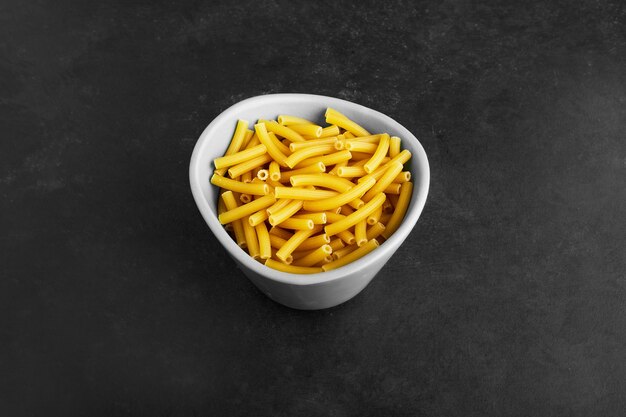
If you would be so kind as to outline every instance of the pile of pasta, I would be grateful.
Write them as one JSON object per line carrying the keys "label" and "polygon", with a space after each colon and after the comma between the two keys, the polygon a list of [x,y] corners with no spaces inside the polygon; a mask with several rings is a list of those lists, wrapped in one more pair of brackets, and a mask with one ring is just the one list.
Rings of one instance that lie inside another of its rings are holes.
{"label": "pile of pasta", "polygon": [[238,245],[256,260],[276,270],[299,274],[318,273],[338,268],[365,256],[396,231],[404,218],[412,193],[411,173],[404,170],[404,165],[412,156],[408,150],[401,150],[401,138],[384,133],[372,134],[338,111],[328,108],[324,115],[328,127],[323,127],[303,118],[280,114],[276,120],[259,120],[250,131],[248,121],[239,120],[225,155],[214,160],[215,170],[210,182],[221,189],[218,205],[219,220],[231,234]]}

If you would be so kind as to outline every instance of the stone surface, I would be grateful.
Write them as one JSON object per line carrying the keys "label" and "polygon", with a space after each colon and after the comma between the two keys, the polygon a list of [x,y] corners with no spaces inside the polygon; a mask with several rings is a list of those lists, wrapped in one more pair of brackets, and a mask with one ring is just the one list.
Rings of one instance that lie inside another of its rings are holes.
{"label": "stone surface", "polygon": [[[0,5],[0,306],[0,415],[324,416],[409,415],[444,416],[622,416],[626,407],[626,9],[619,1],[443,2],[264,2],[105,2],[12,0]],[[326,311],[304,312],[287,309],[265,298],[233,265],[200,217],[188,188],[188,161],[198,135],[219,112],[243,98],[275,92],[307,92],[340,97],[377,109],[400,121],[421,140],[431,161],[431,192],[419,224],[388,265],[364,292],[344,305]]]}

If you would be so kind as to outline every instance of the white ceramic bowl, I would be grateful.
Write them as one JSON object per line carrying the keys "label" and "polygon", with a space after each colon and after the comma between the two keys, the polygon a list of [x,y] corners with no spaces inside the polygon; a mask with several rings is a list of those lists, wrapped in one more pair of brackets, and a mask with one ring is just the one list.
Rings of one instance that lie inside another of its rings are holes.
{"label": "white ceramic bowl", "polygon": [[[246,276],[267,296],[284,305],[298,309],[320,309],[332,307],[349,300],[361,291],[381,269],[406,238],[415,225],[423,209],[429,188],[430,172],[426,154],[418,140],[404,127],[384,114],[357,104],[331,97],[303,94],[274,94],[253,97],[240,102],[225,110],[211,122],[198,139],[191,158],[190,167],[190,185],[196,204],[211,230]],[[368,255],[343,267],[328,272],[306,275],[286,273],[269,268],[252,259],[227,233],[217,219],[217,205],[218,189],[210,184],[213,159],[223,155],[229,143],[238,119],[248,120],[252,124],[258,119],[274,119],[280,114],[300,116],[324,125],[323,114],[327,107],[331,107],[351,118],[371,132],[384,132],[401,137],[403,149],[408,149],[412,154],[412,158],[406,166],[411,172],[414,186],[411,202],[402,224],[392,236]]]}

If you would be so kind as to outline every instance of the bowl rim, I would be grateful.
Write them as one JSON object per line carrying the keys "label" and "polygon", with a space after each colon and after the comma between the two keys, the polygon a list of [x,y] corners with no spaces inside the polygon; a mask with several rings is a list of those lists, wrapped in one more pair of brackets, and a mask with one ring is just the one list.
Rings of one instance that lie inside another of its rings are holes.
{"label": "bowl rim", "polygon": [[[322,95],[295,93],[281,93],[254,96],[235,103],[216,116],[200,135],[194,147],[189,164],[189,177],[191,190],[197,206],[205,221],[217,239],[233,258],[256,273],[272,281],[299,286],[320,284],[338,280],[361,270],[374,266],[391,251],[398,248],[413,229],[425,205],[430,183],[430,168],[424,148],[416,137],[400,123],[388,116],[374,109],[342,99]],[[199,163],[203,151],[210,139],[213,131],[224,118],[231,117],[237,119],[236,115],[242,108],[262,102],[286,102],[316,102],[327,106],[352,107],[375,115],[379,118],[392,123],[402,132],[402,140],[411,141],[417,150],[412,156],[415,172],[419,172],[419,185],[415,184],[412,198],[403,222],[393,235],[374,250],[365,256],[345,266],[326,272],[311,274],[297,274],[280,271],[270,268],[256,261],[240,248],[225,230],[211,210],[208,202],[204,197],[200,181],[210,181],[199,177]]]}

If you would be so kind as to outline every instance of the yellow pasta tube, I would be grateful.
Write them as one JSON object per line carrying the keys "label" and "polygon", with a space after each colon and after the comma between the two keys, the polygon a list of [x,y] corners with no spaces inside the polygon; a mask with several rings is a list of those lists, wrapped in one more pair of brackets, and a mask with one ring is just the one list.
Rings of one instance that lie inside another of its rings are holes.
{"label": "yellow pasta tube", "polygon": [[278,147],[272,140],[268,134],[265,123],[256,123],[255,126],[256,133],[258,137],[261,142],[261,144],[265,145],[268,154],[281,166],[287,167],[285,162],[286,156]]}
{"label": "yellow pasta tube", "polygon": [[372,154],[377,150],[378,146],[377,144],[358,141],[345,141],[345,149],[346,149],[352,152],[361,152],[365,153]]}
{"label": "yellow pasta tube", "polygon": [[319,173],[317,174],[304,174],[292,176],[290,180],[291,185],[295,187],[308,186],[312,186],[328,188],[340,192],[344,192],[355,186],[352,182],[344,178],[339,178],[339,177],[324,173]]}
{"label": "yellow pasta tube", "polygon": [[269,232],[271,235],[275,235],[282,238],[283,239],[287,240],[293,236],[293,233],[290,232],[277,226],[272,226]]}
{"label": "yellow pasta tube", "polygon": [[215,174],[211,178],[211,182],[212,184],[225,189],[242,193],[254,195],[266,195],[270,193],[270,187],[266,184],[261,183],[257,184],[253,183],[244,183],[237,181]]}
{"label": "yellow pasta tube", "polygon": [[242,174],[240,178],[240,181],[244,183],[248,183],[252,181],[252,173],[251,171],[247,171]]}
{"label": "yellow pasta tube", "polygon": [[246,130],[244,134],[244,138],[242,144],[240,148],[242,150],[247,149],[249,144],[254,136],[255,131],[247,129]]}
{"label": "yellow pasta tube", "polygon": [[291,142],[301,142],[306,141],[301,135],[287,127],[280,124],[275,121],[271,120],[259,120],[259,123],[265,123],[267,130],[272,132],[279,136],[287,139]]}
{"label": "yellow pasta tube", "polygon": [[366,220],[362,220],[355,224],[355,238],[357,246],[361,246],[367,242],[368,240],[366,236],[367,227],[367,223]]}
{"label": "yellow pasta tube", "polygon": [[284,272],[295,274],[311,274],[323,272],[323,269],[320,267],[309,267],[289,265],[276,261],[272,259],[268,259],[265,261],[265,265],[273,269],[278,270]]}
{"label": "yellow pasta tube", "polygon": [[301,258],[296,261],[294,261],[294,265],[301,266],[312,266],[323,261],[327,256],[332,254],[332,249],[330,245],[324,244],[326,245],[321,246],[307,255]]}
{"label": "yellow pasta tube", "polygon": [[219,220],[221,224],[225,224],[230,223],[235,220],[240,219],[254,213],[271,205],[276,201],[274,196],[270,194],[233,209],[231,209],[224,213],[218,216]]}
{"label": "yellow pasta tube", "polygon": [[278,163],[277,162],[272,160],[269,165],[269,169],[268,170],[270,179],[274,181],[280,181],[281,177],[280,167]]}
{"label": "yellow pasta tube", "polygon": [[284,246],[279,249],[276,253],[276,255],[281,261],[287,262],[291,255],[294,250],[303,242],[314,234],[321,230],[321,225],[311,230],[298,230],[292,237],[288,239]]}
{"label": "yellow pasta tube", "polygon": [[392,183],[386,187],[383,192],[384,192],[387,194],[399,194],[401,185],[400,183]]}
{"label": "yellow pasta tube", "polygon": [[389,199],[391,203],[395,210],[396,205],[397,206],[399,195],[389,195]]}
{"label": "yellow pasta tube", "polygon": [[246,204],[252,201],[252,196],[244,193],[245,194],[240,194],[240,201],[245,204]]}
{"label": "yellow pasta tube", "polygon": [[[242,248],[246,248],[247,246],[242,224],[241,225],[241,220],[236,220],[228,224],[232,224],[236,242]],[[221,199],[223,200],[226,210],[231,210],[237,208],[238,204],[236,200],[232,191],[227,191],[221,194]]]}
{"label": "yellow pasta tube", "polygon": [[244,232],[245,237],[247,244],[247,248],[249,255],[255,259],[258,259],[260,255],[258,238],[254,227],[250,226],[247,216],[242,221],[242,225]]}
{"label": "yellow pasta tube", "polygon": [[379,222],[383,224],[384,225],[386,225],[391,218],[392,217],[392,213],[383,213],[383,214],[379,220]]}
{"label": "yellow pasta tube", "polygon": [[344,178],[349,178],[362,177],[368,174],[362,166],[344,166],[346,167],[341,167],[337,169],[337,176]]}
{"label": "yellow pasta tube", "polygon": [[394,157],[400,153],[401,145],[401,140],[400,138],[396,136],[392,136],[390,139],[389,146],[389,156],[393,158]]}
{"label": "yellow pasta tube", "polygon": [[398,162],[395,162],[388,166],[386,171],[376,183],[361,199],[366,202],[370,201],[373,197],[379,193],[384,191],[386,187],[390,185],[395,177],[401,172],[403,168],[402,164]]}
{"label": "yellow pasta tube", "polygon": [[266,210],[268,214],[269,215],[273,214],[286,206],[290,203],[291,203],[291,200],[287,199],[278,199],[273,205],[266,209]]}
{"label": "yellow pasta tube", "polygon": [[338,141],[336,137],[329,137],[331,138],[314,139],[308,140],[305,142],[296,142],[289,144],[289,148],[291,152],[296,152],[303,149],[310,147],[321,145],[335,145]]}
{"label": "yellow pasta tube", "polygon": [[337,238],[330,241],[329,245],[330,245],[333,251],[333,252],[345,247],[345,245],[343,241],[341,239]]}
{"label": "yellow pasta tube", "polygon": [[345,192],[333,197],[314,201],[306,201],[303,206],[304,209],[308,211],[316,211],[314,212],[330,210],[346,204],[355,199],[359,198],[373,186],[376,182],[373,178],[369,178],[351,188]]}
{"label": "yellow pasta tube", "polygon": [[394,178],[393,183],[400,183],[407,182],[411,180],[411,175],[410,171],[404,171],[399,174]]}
{"label": "yellow pasta tube", "polygon": [[373,172],[381,163],[383,159],[387,154],[389,149],[389,141],[390,139],[388,134],[382,134],[378,146],[371,158],[364,166],[365,169],[368,174]]}
{"label": "yellow pasta tube", "polygon": [[346,205],[342,205],[341,208],[340,213],[346,216],[353,213],[354,211],[352,208]]}
{"label": "yellow pasta tube", "polygon": [[336,164],[335,165],[332,170],[328,172],[330,175],[337,176],[337,171],[340,167],[347,166],[347,161],[344,161]]}
{"label": "yellow pasta tube", "polygon": [[279,115],[277,118],[278,123],[285,126],[294,125],[309,124],[313,125],[314,123],[313,122],[303,118],[295,116],[289,115]]}
{"label": "yellow pasta tube", "polygon": [[394,209],[393,206],[390,201],[390,195],[388,195],[388,197],[386,200],[383,204],[382,208],[384,213],[389,213],[393,212]]}
{"label": "yellow pasta tube", "polygon": [[[249,123],[245,120],[238,120],[233,136],[229,145],[224,155],[227,156],[235,153],[244,148],[242,146],[245,139],[248,128]],[[215,172],[223,176],[226,170],[224,169],[219,169]]]}
{"label": "yellow pasta tube", "polygon": [[386,228],[382,223],[379,222],[374,225],[373,225],[368,229],[367,230],[366,236],[368,241],[374,239],[378,238]]}
{"label": "yellow pasta tube", "polygon": [[318,145],[302,149],[291,154],[285,161],[285,162],[290,168],[294,168],[298,163],[306,159],[311,158],[317,156],[321,156],[325,154],[333,152],[335,149],[332,144],[326,144],[324,145]]}
{"label": "yellow pasta tube", "polygon": [[257,178],[262,181],[264,181],[268,179],[269,177],[269,171],[266,169],[260,169],[257,173]]}
{"label": "yellow pasta tube", "polygon": [[326,225],[324,229],[327,235],[332,236],[355,225],[360,221],[364,220],[383,204],[386,198],[385,193],[380,193],[361,208],[339,221]]}
{"label": "yellow pasta tube", "polygon": [[328,244],[331,242],[330,238],[325,234],[321,234],[319,235],[310,237],[301,243],[297,248],[297,250],[311,250],[319,247],[323,245]]}
{"label": "yellow pasta tube", "polygon": [[411,152],[405,149],[400,152],[399,154],[392,158],[384,165],[377,168],[374,172],[369,174],[378,180],[384,173],[388,167],[390,165],[395,162],[399,162],[405,164],[411,157]]}
{"label": "yellow pasta tube", "polygon": [[319,138],[324,138],[329,137],[336,136],[340,134],[340,130],[338,126],[334,125],[332,125],[322,129],[322,133]]}
{"label": "yellow pasta tube", "polygon": [[329,263],[322,265],[322,269],[325,271],[329,271],[341,267],[358,259],[366,255],[378,247],[380,245],[376,239],[372,239],[357,249]]}
{"label": "yellow pasta tube", "polygon": [[373,225],[378,223],[380,218],[382,214],[382,206],[380,206],[369,216],[368,216],[366,221],[368,225]]}
{"label": "yellow pasta tube", "polygon": [[271,247],[269,235],[267,228],[264,222],[263,222],[254,227],[257,235],[259,246],[259,255],[261,259],[269,259],[271,256]]}
{"label": "yellow pasta tube", "polygon": [[231,166],[239,164],[246,161],[257,157],[267,153],[267,149],[265,145],[261,144],[258,146],[225,156],[214,159],[214,164],[216,169],[227,168]]}
{"label": "yellow pasta tube", "polygon": [[[228,174],[231,179],[234,179],[242,175],[247,172],[251,171],[254,169],[262,166],[268,162],[273,161],[269,154],[265,153],[265,154],[235,165],[228,168]],[[264,146],[263,144],[258,146]]]}
{"label": "yellow pasta tube", "polygon": [[340,162],[347,161],[351,159],[352,155],[350,151],[345,150],[343,151],[335,152],[330,154],[306,159],[297,164],[296,168],[304,167],[309,165],[318,163],[322,163],[326,166],[334,165]]}
{"label": "yellow pasta tube", "polygon": [[303,203],[301,200],[294,200],[283,208],[274,213],[269,216],[269,221],[272,226],[275,226],[283,222],[288,218],[295,214],[299,210],[303,207]]}
{"label": "yellow pasta tube", "polygon": [[311,230],[315,227],[313,220],[309,219],[297,218],[291,217],[278,224],[282,228],[293,230]]}
{"label": "yellow pasta tube", "polygon": [[390,160],[389,163],[397,161],[403,164],[404,164],[410,159],[412,155],[410,151],[408,149],[404,149],[397,155]]}
{"label": "yellow pasta tube", "polygon": [[321,162],[318,162],[301,168],[289,171],[283,171],[281,174],[281,182],[289,182],[291,177],[295,175],[303,174],[316,173],[324,173],[326,168],[325,169],[325,164]]}
{"label": "yellow pasta tube", "polygon": [[337,112],[332,110],[333,109],[328,109],[325,114],[325,119],[328,124],[334,124],[352,133],[356,136],[368,136],[371,134],[358,124]]}
{"label": "yellow pasta tube", "polygon": [[253,136],[246,146],[246,149],[253,148],[251,147],[257,146],[261,143],[258,137],[255,132]]}
{"label": "yellow pasta tube", "polygon": [[322,135],[322,127],[317,125],[311,124],[294,124],[292,125],[288,125],[290,129],[299,134],[304,136],[308,136],[318,138]]}
{"label": "yellow pasta tube", "polygon": [[279,249],[288,241],[276,235],[269,233],[268,234],[271,246],[272,247],[278,249]]}
{"label": "yellow pasta tube", "polygon": [[330,211],[325,211],[324,213],[326,214],[328,223],[333,223],[338,221],[341,220],[346,217],[345,215],[337,213]]}
{"label": "yellow pasta tube", "polygon": [[355,242],[354,244],[349,245],[337,250],[334,250],[332,255],[335,260],[340,258],[357,249],[358,247]]}
{"label": "yellow pasta tube", "polygon": [[250,215],[248,218],[250,225],[254,227],[268,219],[269,216],[266,209],[262,209]]}
{"label": "yellow pasta tube", "polygon": [[343,133],[344,138],[348,139],[356,137],[355,135],[350,132],[347,131]]}
{"label": "yellow pasta tube", "polygon": [[401,223],[405,215],[409,205],[412,193],[413,187],[413,182],[406,182],[402,184],[400,193],[397,204],[393,213],[386,225],[386,229],[381,235],[387,239],[397,230]]}
{"label": "yellow pasta tube", "polygon": [[338,233],[337,232],[337,236],[348,245],[351,245],[355,243],[355,237],[353,233],[348,230],[344,230]]}
{"label": "yellow pasta tube", "polygon": [[327,216],[325,212],[318,212],[316,213],[306,213],[294,215],[293,218],[309,219],[313,221],[314,224],[326,224],[327,222]]}
{"label": "yellow pasta tube", "polygon": [[374,134],[376,135],[365,136],[350,138],[349,141],[352,142],[359,142],[372,143],[376,144],[379,142],[382,135],[380,134]]}
{"label": "yellow pasta tube", "polygon": [[221,189],[220,191],[220,195],[218,199],[218,215],[223,213],[223,212],[227,211],[227,209],[223,199],[223,193],[228,191],[226,190]]}
{"label": "yellow pasta tube", "polygon": [[332,197],[338,194],[337,192],[328,190],[318,190],[299,187],[276,187],[274,191],[276,198],[285,199],[313,200],[315,200]]}
{"label": "yellow pasta tube", "polygon": [[[291,155],[291,149],[290,151],[289,144],[290,142],[286,140],[282,141],[279,140],[273,132],[268,132],[268,135],[272,141],[281,152],[287,156]],[[282,143],[285,142],[287,143]]]}

